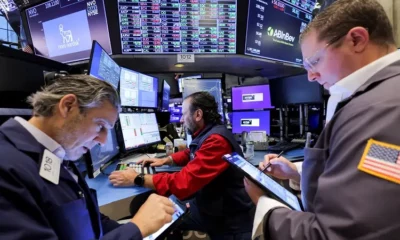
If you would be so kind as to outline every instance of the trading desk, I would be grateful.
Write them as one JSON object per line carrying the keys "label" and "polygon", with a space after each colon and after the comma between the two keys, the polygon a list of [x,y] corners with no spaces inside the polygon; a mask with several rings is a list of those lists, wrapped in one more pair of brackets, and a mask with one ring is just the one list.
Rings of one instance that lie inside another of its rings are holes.
{"label": "trading desk", "polygon": [[[118,219],[127,216],[129,212],[128,206],[134,197],[151,190],[147,188],[133,186],[129,187],[113,187],[108,179],[108,175],[115,170],[117,165],[121,161],[116,161],[104,170],[105,174],[101,174],[93,179],[85,178],[89,186],[97,191],[98,202],[101,212],[109,216],[113,219]],[[301,158],[305,155],[303,149],[294,149],[282,155],[290,160],[296,160]],[[263,161],[265,155],[269,153],[265,151],[255,151],[255,155],[250,161],[253,165],[258,165],[260,161]],[[183,167],[171,166],[164,166],[162,167],[156,168],[156,172],[178,172]],[[153,154],[145,154],[137,157],[123,161],[125,162],[134,162],[145,159],[152,158],[156,155]]]}

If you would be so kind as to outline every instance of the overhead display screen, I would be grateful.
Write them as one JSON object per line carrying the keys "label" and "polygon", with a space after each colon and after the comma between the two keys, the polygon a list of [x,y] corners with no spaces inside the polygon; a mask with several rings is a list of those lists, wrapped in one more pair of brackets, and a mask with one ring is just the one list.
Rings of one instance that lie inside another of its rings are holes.
{"label": "overhead display screen", "polygon": [[303,64],[301,51],[299,43],[299,38],[300,34],[305,28],[312,18],[312,12],[315,6],[316,0],[249,0],[249,7],[246,40],[246,45],[245,54],[289,63],[299,65]]}
{"label": "overhead display screen", "polygon": [[107,53],[112,54],[104,3],[103,0],[51,0],[26,10],[27,20],[34,49],[36,55],[52,59],[64,63],[88,59],[90,55],[93,40],[97,40]]}
{"label": "overhead display screen", "polygon": [[122,53],[127,54],[141,53],[145,54],[158,53],[219,53],[223,54],[236,53],[236,29],[237,7],[236,0],[118,0],[120,26]]}

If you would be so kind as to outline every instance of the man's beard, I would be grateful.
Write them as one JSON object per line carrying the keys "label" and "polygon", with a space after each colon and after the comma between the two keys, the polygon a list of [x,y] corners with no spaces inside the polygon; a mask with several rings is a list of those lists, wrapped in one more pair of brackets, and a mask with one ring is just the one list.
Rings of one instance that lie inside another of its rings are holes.
{"label": "man's beard", "polygon": [[196,125],[192,122],[188,122],[187,127],[186,125],[186,130],[187,134],[192,135],[197,131],[197,129]]}

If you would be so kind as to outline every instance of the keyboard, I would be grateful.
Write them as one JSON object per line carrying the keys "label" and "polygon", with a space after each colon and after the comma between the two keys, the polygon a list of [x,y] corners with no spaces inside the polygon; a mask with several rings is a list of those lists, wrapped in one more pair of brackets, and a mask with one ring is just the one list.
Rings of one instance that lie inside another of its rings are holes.
{"label": "keyboard", "polygon": [[289,150],[297,148],[302,147],[304,144],[293,142],[281,142],[274,145],[268,147],[268,151],[278,152],[285,151],[289,151]]}
{"label": "keyboard", "polygon": [[155,168],[150,166],[144,166],[141,164],[139,164],[132,162],[128,163],[119,163],[116,168],[117,171],[122,170],[124,170],[128,168],[132,168],[138,173],[150,174],[154,174],[155,172]]}

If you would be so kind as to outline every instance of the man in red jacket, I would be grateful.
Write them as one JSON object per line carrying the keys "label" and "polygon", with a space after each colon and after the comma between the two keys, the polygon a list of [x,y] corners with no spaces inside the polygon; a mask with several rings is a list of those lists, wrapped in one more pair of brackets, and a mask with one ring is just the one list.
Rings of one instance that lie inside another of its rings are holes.
{"label": "man in red jacket", "polygon": [[223,155],[233,152],[243,155],[242,150],[235,140],[231,132],[222,124],[221,117],[218,112],[218,106],[213,96],[205,92],[197,92],[187,97],[183,103],[183,115],[181,120],[188,132],[194,138],[189,148],[162,159],[148,159],[152,166],[171,165],[185,166],[179,173],[161,173],[153,175],[140,175],[132,169],[124,171],[116,171],[111,174],[110,180],[114,186],[142,185],[154,190],[159,194],[167,196],[172,194],[182,201],[190,198],[191,212],[191,218],[184,225],[182,229],[198,230],[207,232],[212,239],[250,239],[255,208],[244,189],[243,182],[243,175],[237,171],[222,159]]}

